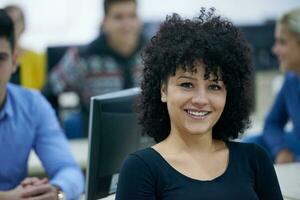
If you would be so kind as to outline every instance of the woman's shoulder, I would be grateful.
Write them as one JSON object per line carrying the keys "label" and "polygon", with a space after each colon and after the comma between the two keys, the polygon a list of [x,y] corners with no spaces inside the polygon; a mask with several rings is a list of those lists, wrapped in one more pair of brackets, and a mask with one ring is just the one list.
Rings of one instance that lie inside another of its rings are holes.
{"label": "woman's shoulder", "polygon": [[256,148],[253,146],[257,146],[253,143],[246,143],[235,141],[229,141],[227,142],[226,142],[230,149],[234,149],[235,150],[237,149],[242,150],[240,149],[247,151],[251,150],[252,148]]}
{"label": "woman's shoulder", "polygon": [[130,155],[132,155],[138,157],[146,163],[153,165],[158,163],[160,165],[162,161],[162,157],[161,156],[154,148],[150,147],[147,148],[143,149],[142,149],[135,152]]}
{"label": "woman's shoulder", "polygon": [[296,73],[291,71],[289,71],[285,73],[285,77],[289,79],[297,79],[297,77],[298,77]]}
{"label": "woman's shoulder", "polygon": [[159,157],[155,151],[155,150],[149,147],[148,148],[136,151],[136,152],[129,154],[123,163],[121,170],[122,177],[123,176],[127,176],[142,177],[146,178],[148,180],[154,180],[159,176],[162,163]]}
{"label": "woman's shoulder", "polygon": [[233,158],[233,160],[241,162],[245,164],[250,164],[252,167],[257,168],[260,166],[269,166],[272,162],[271,158],[263,148],[256,144],[252,143],[232,142],[228,142],[229,147],[232,152]]}
{"label": "woman's shoulder", "polygon": [[299,78],[296,73],[289,71],[291,72],[287,72],[284,77],[284,84],[286,84],[290,85],[297,84],[295,85],[299,84],[299,80],[300,82]]}
{"label": "woman's shoulder", "polygon": [[144,149],[142,149],[132,153],[128,155],[126,161],[125,159],[125,164],[130,165],[138,165],[141,167],[153,168],[154,165],[156,165],[156,163],[160,162],[160,159],[155,150],[150,147]]}
{"label": "woman's shoulder", "polygon": [[237,142],[231,141],[227,143],[230,149],[231,150],[238,153],[243,156],[248,156],[250,157],[255,156],[257,158],[256,156],[259,155],[263,157],[268,155],[267,154],[266,151],[261,147],[258,145],[253,143],[249,143]]}

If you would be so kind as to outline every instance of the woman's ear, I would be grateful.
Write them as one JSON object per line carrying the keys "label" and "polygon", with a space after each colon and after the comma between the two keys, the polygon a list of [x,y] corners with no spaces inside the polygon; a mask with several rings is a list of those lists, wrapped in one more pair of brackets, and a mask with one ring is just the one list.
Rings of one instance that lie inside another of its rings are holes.
{"label": "woman's ear", "polygon": [[162,84],[161,87],[161,101],[164,103],[168,102],[167,101],[167,88],[166,84]]}

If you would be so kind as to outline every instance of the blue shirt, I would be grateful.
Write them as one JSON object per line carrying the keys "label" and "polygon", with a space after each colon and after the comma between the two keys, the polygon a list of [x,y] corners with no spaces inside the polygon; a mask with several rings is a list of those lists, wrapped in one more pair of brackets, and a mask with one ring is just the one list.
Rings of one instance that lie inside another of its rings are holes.
{"label": "blue shirt", "polygon": [[290,120],[293,126],[292,134],[296,134],[298,139],[300,140],[300,81],[297,75],[292,72],[288,72],[285,76],[284,82],[282,87],[278,94],[274,103],[269,113],[268,114],[266,119],[263,134],[264,132],[264,138],[266,142],[270,148],[273,155],[275,155],[281,150],[288,147],[287,143],[283,136],[284,132],[284,128],[288,121]]}
{"label": "blue shirt", "polygon": [[76,163],[71,154],[67,141],[55,115],[54,111],[46,100],[39,92],[28,90],[12,84],[8,84],[6,99],[3,107],[0,111],[0,191],[9,190],[19,185],[22,180],[27,177],[28,168],[27,163],[31,148],[35,151],[47,173],[51,184],[58,186],[64,191],[68,199],[77,199],[83,191],[84,185],[84,179],[80,168]]}

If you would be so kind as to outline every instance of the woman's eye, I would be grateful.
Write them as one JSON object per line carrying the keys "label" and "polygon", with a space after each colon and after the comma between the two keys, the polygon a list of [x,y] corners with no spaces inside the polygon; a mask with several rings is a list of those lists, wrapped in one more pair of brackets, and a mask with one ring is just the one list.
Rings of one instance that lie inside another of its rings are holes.
{"label": "woman's eye", "polygon": [[186,88],[192,88],[193,87],[192,83],[186,82],[182,83],[181,82],[180,86]]}
{"label": "woman's eye", "polygon": [[213,85],[209,85],[209,89],[215,91],[221,90],[221,86],[214,84]]}

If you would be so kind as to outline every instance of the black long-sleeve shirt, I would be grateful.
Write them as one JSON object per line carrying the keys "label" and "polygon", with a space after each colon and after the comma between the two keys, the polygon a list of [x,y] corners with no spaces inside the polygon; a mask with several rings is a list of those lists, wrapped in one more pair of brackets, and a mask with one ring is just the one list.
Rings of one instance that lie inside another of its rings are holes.
{"label": "black long-sleeve shirt", "polygon": [[169,165],[163,157],[157,152],[151,148],[144,149],[129,155],[127,159],[124,163],[120,175],[117,189],[116,200],[197,200],[201,199],[206,200],[212,199],[233,200],[241,199],[246,200],[254,200],[258,199],[267,200],[281,200],[283,199],[273,165],[266,153],[261,148],[254,144],[248,144],[233,142],[226,142],[229,149],[229,162],[227,168],[223,174],[212,180],[206,181],[196,180],[182,174]]}

